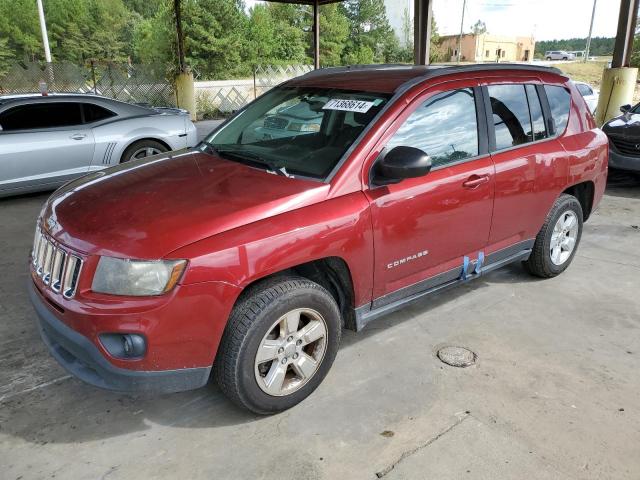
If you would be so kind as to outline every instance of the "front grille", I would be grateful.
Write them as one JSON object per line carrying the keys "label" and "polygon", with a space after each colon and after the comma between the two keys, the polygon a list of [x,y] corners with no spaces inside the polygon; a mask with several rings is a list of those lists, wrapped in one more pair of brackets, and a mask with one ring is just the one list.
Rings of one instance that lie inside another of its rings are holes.
{"label": "front grille", "polygon": [[274,129],[285,129],[289,121],[281,117],[271,116],[264,119],[264,127]]}
{"label": "front grille", "polygon": [[81,258],[69,252],[57,244],[52,240],[37,227],[36,229],[32,253],[32,267],[37,275],[47,287],[57,293],[61,292],[64,297],[70,299],[75,295],[82,264]]}
{"label": "front grille", "polygon": [[[635,142],[623,139],[619,137],[609,136],[610,140],[616,150],[622,154],[635,157],[640,157],[640,141]],[[639,148],[636,147],[637,144]]]}

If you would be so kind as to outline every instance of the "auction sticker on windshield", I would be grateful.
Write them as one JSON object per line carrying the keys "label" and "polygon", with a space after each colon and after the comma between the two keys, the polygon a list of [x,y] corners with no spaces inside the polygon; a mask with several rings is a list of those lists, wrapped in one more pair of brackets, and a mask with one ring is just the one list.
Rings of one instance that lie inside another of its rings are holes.
{"label": "auction sticker on windshield", "polygon": [[324,110],[335,110],[365,113],[376,103],[372,101],[353,100],[345,99],[331,99],[321,108]]}

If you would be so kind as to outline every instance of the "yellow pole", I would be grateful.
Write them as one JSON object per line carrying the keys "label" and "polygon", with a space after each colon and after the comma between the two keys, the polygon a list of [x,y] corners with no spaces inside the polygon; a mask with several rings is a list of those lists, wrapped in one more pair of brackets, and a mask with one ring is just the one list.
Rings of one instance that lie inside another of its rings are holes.
{"label": "yellow pole", "polygon": [[632,104],[635,87],[639,69],[635,68],[621,67],[623,68],[607,68],[603,72],[598,104],[596,112],[596,120],[598,125],[602,125],[610,119],[620,114],[620,106],[627,104]]}
{"label": "yellow pole", "polygon": [[194,78],[192,72],[184,72],[177,75],[175,80],[176,98],[178,107],[188,110],[192,121],[196,121],[196,108],[195,91]]}

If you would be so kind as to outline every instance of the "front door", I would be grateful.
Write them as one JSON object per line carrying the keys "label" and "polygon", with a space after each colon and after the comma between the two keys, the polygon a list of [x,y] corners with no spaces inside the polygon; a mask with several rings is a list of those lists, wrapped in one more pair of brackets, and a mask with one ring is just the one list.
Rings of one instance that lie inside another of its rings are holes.
{"label": "front door", "polygon": [[408,179],[393,185],[371,188],[366,192],[370,200],[373,222],[375,257],[373,304],[375,308],[461,276],[465,257],[472,262],[477,260],[487,243],[490,230],[494,195],[494,167],[487,148],[486,122],[478,121],[484,113],[480,90],[472,80],[445,83],[428,90],[400,115],[392,127],[390,135],[385,135],[387,152],[395,146],[409,146],[421,149],[432,157],[432,171],[423,177]]}
{"label": "front door", "polygon": [[35,185],[57,184],[86,173],[92,161],[95,143],[92,131],[82,124],[80,103],[47,101],[41,103],[14,106],[0,113],[0,190],[9,190]]}

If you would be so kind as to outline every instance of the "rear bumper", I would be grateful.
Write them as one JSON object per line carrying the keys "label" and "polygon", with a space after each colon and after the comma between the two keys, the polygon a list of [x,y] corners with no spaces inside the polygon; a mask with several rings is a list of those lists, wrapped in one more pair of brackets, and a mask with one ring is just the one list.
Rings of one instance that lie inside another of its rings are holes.
{"label": "rear bumper", "polygon": [[609,167],[617,169],[631,171],[640,172],[640,158],[622,155],[611,148],[609,154]]}
{"label": "rear bumper", "polygon": [[130,370],[112,365],[89,339],[66,325],[54,315],[33,283],[29,281],[28,292],[37,315],[37,324],[42,338],[54,358],[70,373],[84,382],[101,388],[125,392],[159,392],[163,393],[183,391],[198,388],[206,384],[210,375],[211,367],[188,368],[175,370],[151,371]]}

